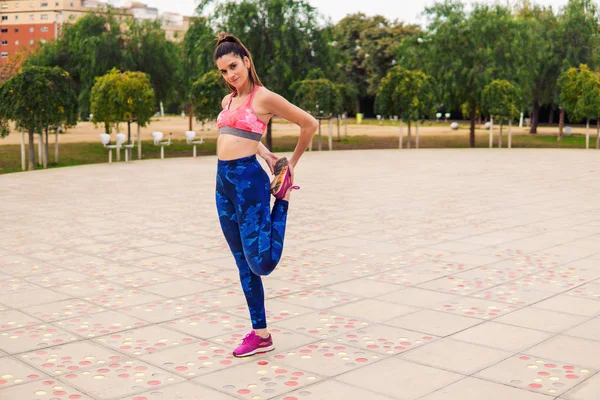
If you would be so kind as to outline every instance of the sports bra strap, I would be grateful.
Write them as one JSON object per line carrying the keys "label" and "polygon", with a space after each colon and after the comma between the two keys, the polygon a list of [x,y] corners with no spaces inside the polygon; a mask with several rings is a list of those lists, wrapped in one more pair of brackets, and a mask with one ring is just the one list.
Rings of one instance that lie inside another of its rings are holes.
{"label": "sports bra strap", "polygon": [[227,110],[229,110],[234,96],[236,93],[235,91],[231,93],[230,96],[229,102],[227,106]]}

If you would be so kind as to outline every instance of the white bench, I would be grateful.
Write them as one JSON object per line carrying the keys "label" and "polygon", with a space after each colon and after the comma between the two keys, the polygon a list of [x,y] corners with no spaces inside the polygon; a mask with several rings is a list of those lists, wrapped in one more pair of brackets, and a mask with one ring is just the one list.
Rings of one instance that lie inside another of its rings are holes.
{"label": "white bench", "polygon": [[135,145],[135,138],[132,138],[132,143],[130,144],[125,144],[126,140],[126,135],[123,133],[118,133],[116,134],[117,150],[118,154],[120,154],[120,149],[121,147],[125,149],[125,162],[128,162],[131,157],[131,152]]}
{"label": "white bench", "polygon": [[121,136],[120,138],[117,134],[116,144],[112,145],[110,143],[110,135],[105,133],[101,134],[100,135],[100,139],[103,145],[109,152],[109,163],[112,163],[112,149],[117,149],[118,152],[121,146],[121,145],[124,141],[124,140]]}

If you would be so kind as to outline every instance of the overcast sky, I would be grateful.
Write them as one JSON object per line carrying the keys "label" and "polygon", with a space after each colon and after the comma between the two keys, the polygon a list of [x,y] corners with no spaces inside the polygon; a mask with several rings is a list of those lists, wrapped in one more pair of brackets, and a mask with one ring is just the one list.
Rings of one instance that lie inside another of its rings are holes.
{"label": "overcast sky", "polygon": [[[397,19],[409,23],[420,23],[424,21],[418,16],[423,12],[425,7],[434,3],[434,0],[330,0],[309,0],[309,2],[318,9],[320,13],[330,17],[335,23],[349,13],[362,12],[368,15],[372,15],[381,14],[392,20]],[[137,0],[158,8],[161,11],[170,11],[179,13],[185,15],[191,15],[194,13],[196,0]],[[569,0],[536,0],[535,3],[546,5],[551,5],[556,10],[560,7],[566,4]],[[112,0],[116,3],[124,3],[126,0]],[[484,2],[491,3],[497,2],[494,0],[487,0]],[[515,0],[510,0],[510,4],[515,3]],[[466,1],[471,4],[471,0]],[[500,2],[505,3],[506,0]]]}

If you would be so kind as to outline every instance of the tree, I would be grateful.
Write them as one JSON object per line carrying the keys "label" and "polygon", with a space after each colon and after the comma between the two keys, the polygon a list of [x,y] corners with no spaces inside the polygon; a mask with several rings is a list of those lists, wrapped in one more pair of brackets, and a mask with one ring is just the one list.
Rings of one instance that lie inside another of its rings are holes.
{"label": "tree", "polygon": [[27,52],[22,51],[11,54],[7,61],[0,63],[0,84],[1,84],[12,77],[15,76],[22,67],[27,57]]}
{"label": "tree", "polygon": [[[564,108],[569,114],[571,118],[575,121],[586,119],[586,149],[589,148],[589,120],[600,116],[600,77],[598,73],[591,71],[587,65],[583,64],[578,68],[571,68],[563,73],[559,79],[558,84],[561,91],[560,98],[562,104]],[[598,119],[597,144],[598,149],[598,137],[600,137],[600,118]]]}
{"label": "tree", "polygon": [[531,122],[530,133],[537,133],[540,107],[545,105],[551,107],[550,118],[550,123],[552,118],[552,108],[555,103],[555,84],[560,72],[560,40],[558,19],[551,7],[545,7],[537,5],[533,5],[528,1],[524,1],[516,11],[516,16],[524,54],[528,57],[526,62],[521,63],[519,70],[522,77],[518,85],[523,89],[523,98],[531,112]]}
{"label": "tree", "polygon": [[475,4],[471,14],[466,13],[464,4],[456,1],[446,0],[425,9],[429,22],[427,34],[412,43],[404,42],[398,49],[404,50],[407,56],[399,52],[398,57],[399,65],[408,68],[421,70],[434,79],[440,90],[440,96],[445,109],[458,111],[465,107],[468,111],[470,122],[469,142],[471,147],[475,147],[475,127],[477,112],[480,108],[481,94],[485,86],[494,79],[506,79],[520,81],[521,66],[525,66],[526,62],[518,32],[518,27],[509,8],[499,5]]}
{"label": "tree", "polygon": [[[383,115],[391,116],[396,115],[408,123],[408,145],[409,149],[411,145],[411,121],[417,121],[422,118],[434,114],[436,110],[436,93],[432,79],[419,70],[408,70],[402,67],[396,66],[389,71],[385,77],[381,80],[376,101],[376,109]],[[417,147],[418,145],[418,130],[417,132]]]}
{"label": "tree", "polygon": [[4,83],[0,88],[0,115],[4,121],[9,120],[14,121],[16,128],[29,133],[29,170],[35,170],[34,134],[37,133],[41,135],[45,129],[61,125],[70,126],[76,124],[77,102],[68,73],[57,67],[52,68],[42,67],[25,67],[18,74]]}
{"label": "tree", "polygon": [[[559,17],[559,41],[558,45],[561,50],[559,56],[562,61],[561,68],[561,73],[563,73],[571,68],[576,68],[583,63],[594,69],[598,63],[598,51],[600,35],[600,29],[598,25],[598,8],[595,2],[591,0],[569,0],[567,6],[563,8],[562,12]],[[563,105],[561,112],[561,123],[559,129],[559,141],[562,137],[562,133],[564,121],[564,113],[567,108]],[[562,98],[562,88],[560,92],[559,98]]]}
{"label": "tree", "polygon": [[110,127],[114,124],[121,122],[126,122],[128,127],[128,142],[131,143],[131,123],[136,122],[138,129],[138,157],[141,158],[140,127],[146,126],[153,114],[155,103],[155,93],[149,78],[145,73],[129,71],[122,73],[113,68],[108,74],[96,79],[96,83],[92,89],[91,104],[94,123],[101,122],[105,124],[106,133],[110,133]]}
{"label": "tree", "polygon": [[[215,35],[206,17],[194,17],[191,21],[190,26],[186,33],[183,43],[181,69],[180,73],[181,79],[181,86],[180,95],[183,100],[183,104],[188,113],[189,119],[188,130],[193,130],[193,117],[192,86],[196,81],[206,73],[214,69],[213,53],[214,49],[214,39]],[[217,106],[220,105],[216,102]]]}
{"label": "tree", "polygon": [[369,96],[374,96],[377,92],[378,84],[381,79],[396,63],[396,55],[395,50],[399,41],[404,37],[418,34],[421,30],[417,25],[405,25],[400,22],[387,20],[384,16],[378,15],[370,17],[362,13],[349,14],[337,23],[334,36],[337,48],[342,52],[342,67],[344,72],[345,82],[357,89],[355,100],[357,104],[355,108],[360,111],[360,99]]}
{"label": "tree", "polygon": [[198,121],[204,122],[216,119],[221,110],[221,102],[217,100],[222,98],[228,93],[222,77],[217,70],[212,70],[206,73],[192,85],[190,93],[193,106],[193,111]]}
{"label": "tree", "polygon": [[[330,28],[319,27],[320,16],[306,0],[244,0],[239,2],[218,1],[209,22],[222,30],[239,37],[252,54],[258,75],[266,87],[289,99],[293,97],[291,90],[292,83],[304,79],[310,70],[317,67],[325,71],[335,70],[332,65],[334,49]],[[266,147],[272,149],[272,121],[267,126]],[[202,2],[197,10],[201,11],[206,2]]]}
{"label": "tree", "polygon": [[[494,120],[500,123],[499,147],[502,147],[502,132],[503,124],[507,122],[512,123],[519,111],[518,105],[521,97],[519,91],[512,83],[505,80],[494,80],[483,89],[481,102],[484,110],[489,115],[494,117]],[[511,142],[509,137],[509,147]]]}
{"label": "tree", "polygon": [[325,118],[329,119],[330,127],[329,131],[330,135],[330,149],[331,147],[331,117],[342,111],[342,97],[339,89],[337,85],[326,78],[298,81],[292,85],[291,90],[295,93],[294,102],[300,107],[306,110],[319,119],[318,142],[318,149],[322,150],[322,141],[320,119]]}
{"label": "tree", "polygon": [[124,52],[125,64],[128,70],[144,72],[148,75],[155,92],[157,103],[167,103],[176,97],[177,71],[182,58],[181,53],[176,44],[166,39],[165,33],[161,26],[160,21],[144,21],[128,20],[128,28],[123,34],[125,45]]}

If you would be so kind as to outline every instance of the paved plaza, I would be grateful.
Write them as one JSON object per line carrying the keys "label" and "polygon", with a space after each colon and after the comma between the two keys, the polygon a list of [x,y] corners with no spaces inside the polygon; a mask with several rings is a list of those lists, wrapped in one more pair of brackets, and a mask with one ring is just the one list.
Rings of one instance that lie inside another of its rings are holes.
{"label": "paved plaza", "polygon": [[284,256],[273,274],[264,278],[267,314],[276,347],[273,352],[244,359],[233,358],[231,352],[251,328],[234,261],[222,236],[214,203],[216,157],[156,160],[63,168],[0,176],[0,399],[189,400],[275,399],[280,400],[600,400],[600,152],[593,150],[440,150],[306,152],[296,170],[300,190],[292,194]]}

